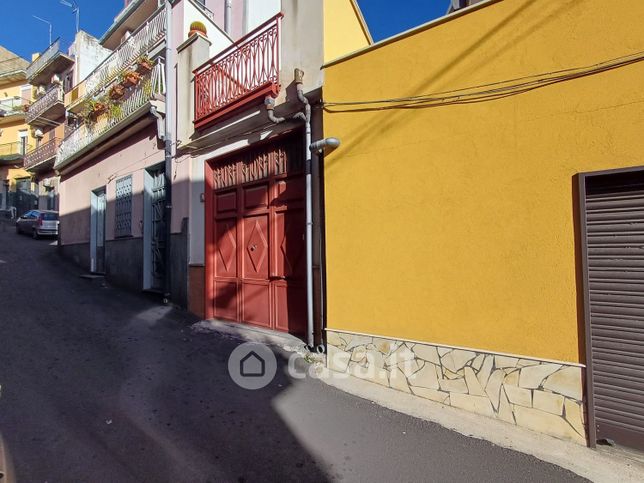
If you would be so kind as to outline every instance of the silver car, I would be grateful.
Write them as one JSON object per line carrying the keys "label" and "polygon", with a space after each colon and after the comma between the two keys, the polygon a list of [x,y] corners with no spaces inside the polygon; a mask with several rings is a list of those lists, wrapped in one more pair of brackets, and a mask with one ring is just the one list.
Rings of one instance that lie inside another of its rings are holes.
{"label": "silver car", "polygon": [[23,214],[16,222],[16,231],[18,234],[22,233],[31,234],[34,239],[37,239],[42,236],[57,236],[58,234],[59,216],[57,211],[45,210],[32,210]]}

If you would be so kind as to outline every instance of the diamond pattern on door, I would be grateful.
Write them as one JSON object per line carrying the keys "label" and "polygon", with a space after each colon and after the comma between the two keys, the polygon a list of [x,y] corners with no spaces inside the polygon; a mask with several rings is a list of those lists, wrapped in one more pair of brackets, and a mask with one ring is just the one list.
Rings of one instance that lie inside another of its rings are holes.
{"label": "diamond pattern on door", "polygon": [[304,242],[304,226],[300,219],[295,220],[293,215],[287,217],[285,216],[283,221],[285,225],[282,233],[280,246],[281,256],[283,260],[283,274],[287,276],[291,276],[296,273],[301,272],[301,262],[305,247]]}
{"label": "diamond pattern on door", "polygon": [[227,229],[221,238],[218,243],[218,249],[219,255],[226,271],[230,271],[232,267],[235,260],[236,242],[233,233],[230,229]]}
{"label": "diamond pattern on door", "polygon": [[250,259],[256,272],[260,272],[264,261],[266,257],[266,253],[268,248],[268,244],[262,232],[262,228],[260,226],[259,221],[256,220],[246,246]]}
{"label": "diamond pattern on door", "polygon": [[210,215],[208,232],[209,240],[207,273],[211,282],[207,301],[214,316],[303,335],[306,325],[306,298],[304,188],[300,142],[280,142],[268,147],[249,150],[212,164],[212,190],[207,199],[207,211]]}

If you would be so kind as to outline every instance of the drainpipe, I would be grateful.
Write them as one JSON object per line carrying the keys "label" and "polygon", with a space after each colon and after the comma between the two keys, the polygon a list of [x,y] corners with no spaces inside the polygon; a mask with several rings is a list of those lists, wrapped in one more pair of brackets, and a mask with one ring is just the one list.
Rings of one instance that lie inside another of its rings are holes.
{"label": "drainpipe", "polygon": [[225,0],[224,24],[224,30],[230,37],[231,35],[232,10],[232,0]]}
{"label": "drainpipe", "polygon": [[[306,192],[305,196],[306,228],[306,287],[307,309],[307,345],[309,349],[314,350],[313,288],[313,225],[312,202],[312,168],[311,137],[311,106],[303,91],[303,80],[304,72],[300,69],[295,69],[294,74],[298,100],[304,105],[304,112],[298,112],[289,118],[293,120],[297,119],[303,121],[305,125],[305,180]],[[272,97],[266,97],[265,104],[269,120],[277,124],[284,122],[287,118],[281,117],[276,117],[274,113],[275,101]]]}
{"label": "drainpipe", "polygon": [[165,250],[164,263],[165,267],[164,280],[164,292],[163,299],[164,303],[169,303],[171,295],[171,259],[172,197],[172,187],[173,149],[172,140],[174,112],[173,109],[175,90],[175,85],[173,73],[174,59],[173,51],[171,47],[172,37],[172,9],[171,0],[166,0],[165,4],[166,14],[165,78],[166,82],[165,88],[166,92],[165,100],[166,104],[165,123],[165,138],[164,142],[165,158],[164,176],[165,180]]}
{"label": "drainpipe", "polygon": [[303,80],[304,72],[299,69],[295,69],[295,80],[298,98],[304,106],[305,140],[305,189],[306,197],[305,201],[306,221],[306,283],[307,305],[307,344],[310,349],[314,348],[313,293],[313,230],[312,197],[312,154],[310,149],[311,141],[311,106],[303,91]]}

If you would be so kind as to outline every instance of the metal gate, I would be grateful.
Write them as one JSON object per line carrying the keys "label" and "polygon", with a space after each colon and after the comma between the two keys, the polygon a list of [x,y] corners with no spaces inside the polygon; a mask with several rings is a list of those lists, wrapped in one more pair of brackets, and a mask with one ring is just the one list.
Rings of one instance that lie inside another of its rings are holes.
{"label": "metal gate", "polygon": [[604,439],[644,450],[644,172],[620,173],[582,176],[581,180],[585,292],[587,335],[587,352],[589,415],[589,427],[591,443]]}
{"label": "metal gate", "polygon": [[165,276],[165,240],[166,234],[165,211],[165,173],[163,169],[159,169],[150,173],[152,178],[151,189],[151,247],[152,289],[159,290],[163,289]]}
{"label": "metal gate", "polygon": [[262,149],[249,151],[213,164],[211,178],[212,189],[207,208],[207,276],[210,280],[206,303],[214,317],[247,323],[297,334],[304,334],[306,325],[305,217],[304,211],[305,191],[301,143],[285,141]]}
{"label": "metal gate", "polygon": [[31,190],[31,178],[24,178],[22,179],[16,179],[16,191],[14,197],[13,203],[16,208],[17,215],[18,217],[30,210],[37,208],[37,194]]}

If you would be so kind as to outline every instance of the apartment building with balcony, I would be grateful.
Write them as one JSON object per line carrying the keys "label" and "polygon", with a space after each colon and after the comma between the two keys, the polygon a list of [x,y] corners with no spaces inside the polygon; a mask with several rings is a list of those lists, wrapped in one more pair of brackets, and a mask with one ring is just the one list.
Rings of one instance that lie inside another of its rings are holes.
{"label": "apartment building with balcony", "polygon": [[[321,307],[320,195],[319,172],[307,157],[306,125],[311,126],[313,141],[322,135],[321,115],[316,105],[322,94],[324,61],[368,45],[371,40],[359,10],[353,0],[329,0],[303,3],[292,0],[178,0],[159,6],[157,0],[128,1],[99,42],[112,53],[66,94],[65,104],[73,126],[62,141],[54,167],[61,175],[60,251],[93,272],[105,274],[109,281],[132,289],[156,292],[199,315],[228,319],[306,335],[310,295],[306,283],[315,277],[315,301],[318,333]],[[307,206],[311,208],[313,233],[305,234]],[[222,195],[231,206],[216,215]],[[242,208],[251,196],[257,196],[257,206]],[[307,258],[307,239],[316,250]]]}
{"label": "apartment building with balcony", "polygon": [[0,46],[0,180],[2,184],[0,188],[0,210],[8,210],[13,207],[18,211],[25,211],[32,208],[30,195],[31,189],[31,183],[30,174],[23,169],[23,165],[25,154],[35,142],[27,125],[25,109],[31,97],[31,88],[27,81],[26,70],[30,62]]}
{"label": "apartment building with balcony", "polygon": [[[111,51],[104,61],[76,83],[65,97],[69,128],[60,145],[54,167],[61,175],[60,244],[62,253],[93,272],[104,274],[112,282],[128,288],[162,293],[177,303],[185,305],[186,291],[185,275],[186,229],[187,209],[179,199],[172,211],[172,220],[168,223],[167,199],[169,195],[168,181],[187,167],[178,163],[166,172],[166,144],[170,150],[175,125],[166,122],[166,107],[174,95],[167,80],[166,52],[176,52],[177,46],[188,38],[190,22],[199,21],[212,32],[213,51],[222,49],[232,41],[213,24],[214,15],[199,2],[186,0],[165,4],[156,0],[133,0],[126,3],[100,40],[101,47]],[[173,286],[166,285],[166,267],[169,257],[177,263],[171,268],[184,276],[173,277]]]}
{"label": "apartment building with balcony", "polygon": [[35,140],[34,146],[26,153],[24,166],[32,175],[36,193],[38,208],[58,210],[58,192],[59,178],[54,169],[60,145],[68,129],[65,101],[65,92],[69,92],[78,79],[82,78],[107,56],[109,51],[101,46],[96,38],[83,31],[79,31],[70,47],[65,50],[59,38],[42,52],[33,56],[32,62],[27,69],[27,80],[33,87],[33,100],[26,110],[26,119]]}
{"label": "apartment building with balcony", "polygon": [[222,319],[296,334],[312,345],[320,342],[323,316],[323,188],[320,170],[321,152],[311,152],[310,144],[322,138],[321,100],[323,96],[324,79],[321,67],[326,61],[370,45],[372,41],[357,4],[350,0],[328,0],[317,2],[286,0],[207,2],[233,43],[213,56],[211,35],[191,37],[178,48],[177,86],[179,111],[177,121],[177,163],[189,166],[186,181],[176,189],[175,196],[189,201],[188,309],[205,318]]}

